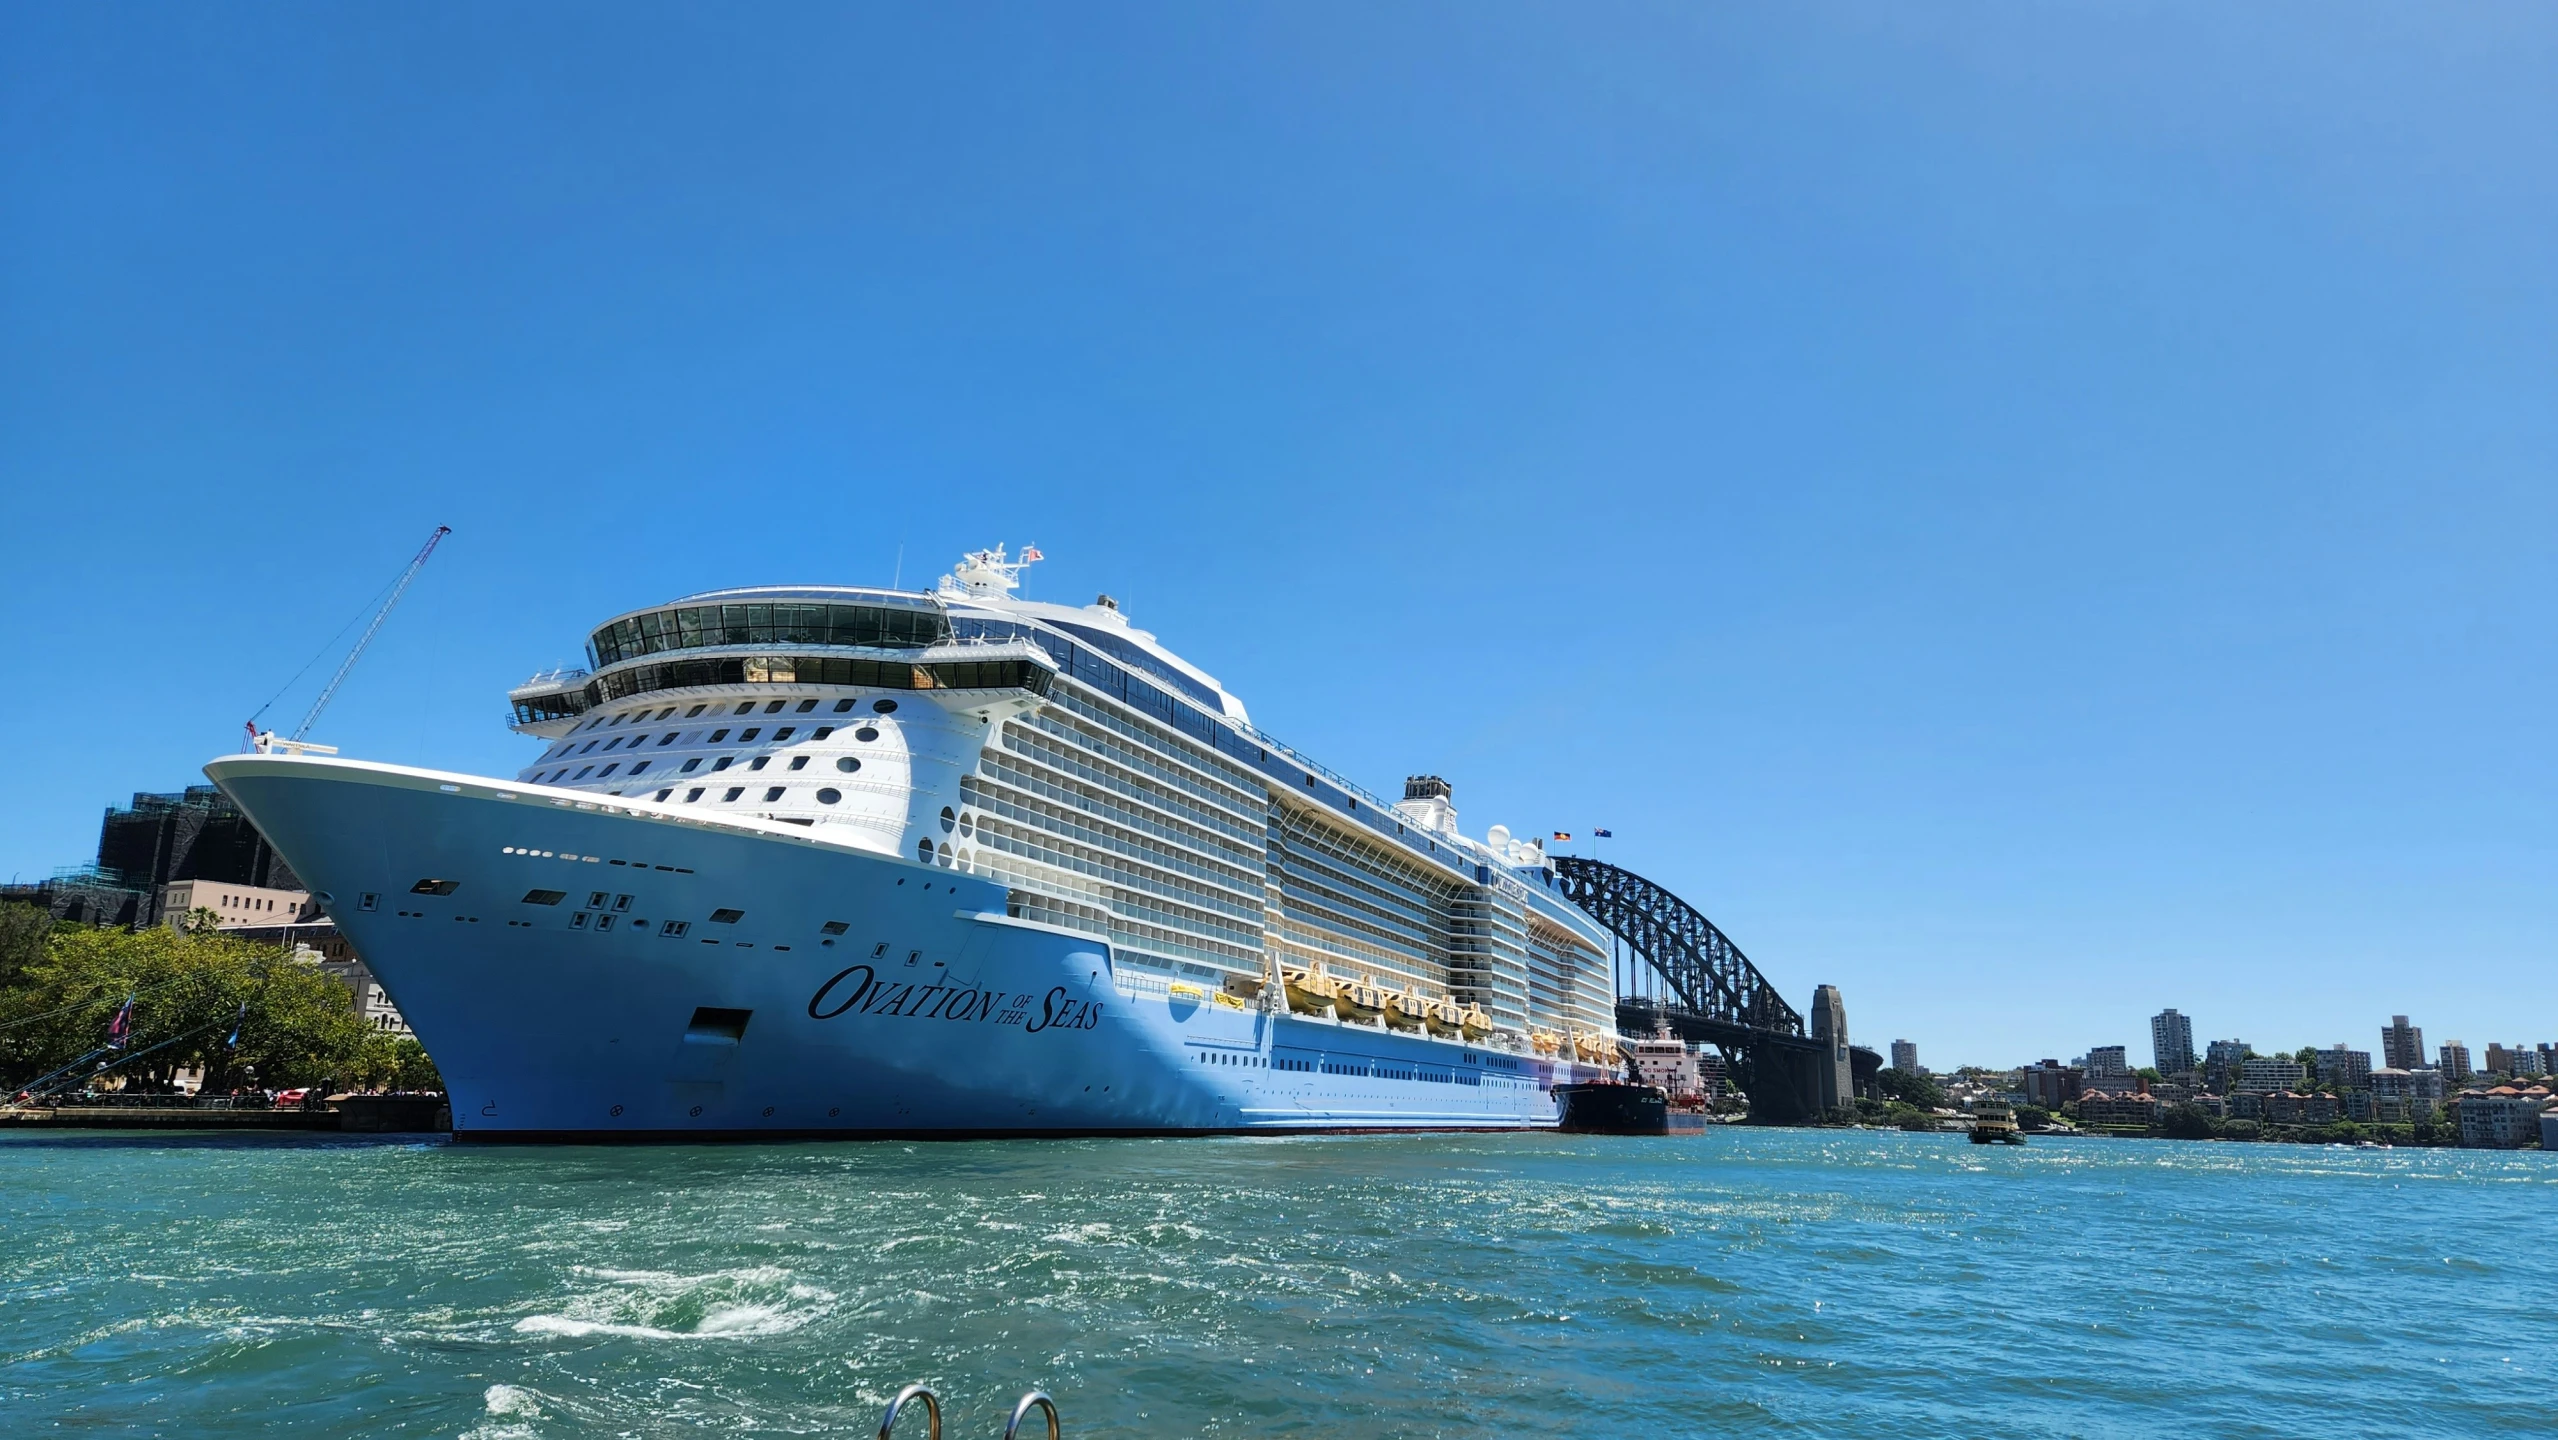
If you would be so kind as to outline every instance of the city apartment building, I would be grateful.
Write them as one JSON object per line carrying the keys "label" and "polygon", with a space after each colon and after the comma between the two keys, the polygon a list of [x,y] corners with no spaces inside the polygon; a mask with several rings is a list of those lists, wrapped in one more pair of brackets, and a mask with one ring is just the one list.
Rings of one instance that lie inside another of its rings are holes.
{"label": "city apartment building", "polygon": [[2081,1126],[2151,1126],[2157,1123],[2161,1108],[2158,1100],[2150,1095],[2134,1093],[2110,1093],[2100,1090],[2088,1090],[2078,1101],[2077,1117]]}
{"label": "city apartment building", "polygon": [[2347,1090],[2367,1089],[2372,1068],[2372,1053],[2351,1049],[2342,1040],[2335,1045],[2317,1051],[2317,1075],[2320,1083],[2334,1085]]}
{"label": "city apartment building", "polygon": [[2131,1073],[2127,1061],[2127,1047],[2117,1045],[2091,1047],[2085,1059],[2085,1084],[2091,1088],[2112,1091],[2130,1088]]}
{"label": "city apartment building", "polygon": [[2438,1047],[2438,1067],[2449,1084],[2464,1084],[2475,1075],[2469,1048],[2462,1042],[2456,1040]]}
{"label": "city apartment building", "polygon": [[2239,1067],[2236,1089],[2240,1093],[2263,1095],[2294,1090],[2306,1081],[2306,1069],[2296,1060],[2277,1057],[2257,1057],[2244,1060]]}
{"label": "city apartment building", "polygon": [[1890,1043],[1891,1067],[1904,1074],[1915,1076],[1920,1073],[1916,1046],[1913,1042],[1897,1039]]}
{"label": "city apartment building", "polygon": [[2486,1048],[2486,1068],[2489,1073],[2507,1075],[2517,1078],[2534,1078],[2544,1073],[2543,1058],[2539,1048],[2527,1043],[2508,1045],[2491,1042]]}
{"label": "city apartment building", "polygon": [[306,890],[278,889],[198,879],[173,882],[161,888],[158,913],[170,928],[182,928],[188,917],[198,909],[213,912],[217,930],[299,923],[316,918],[319,911]]}
{"label": "city apartment building", "polygon": [[2379,1067],[2370,1074],[2370,1095],[2372,1118],[2384,1121],[2403,1122],[2423,1116],[2445,1100],[2447,1089],[2443,1072],[2432,1068],[2407,1069],[2396,1067]]}
{"label": "city apartment building", "polygon": [[2421,1029],[2410,1024],[2407,1015],[2393,1015],[2390,1024],[2382,1029],[2382,1058],[2386,1067],[2410,1071],[2425,1067],[2426,1057]]}
{"label": "city apartment building", "polygon": [[2035,1064],[2024,1067],[2018,1072],[2018,1088],[2025,1098],[2025,1103],[2054,1110],[2080,1099],[2085,1087],[2084,1071],[2077,1067],[2064,1066],[2055,1058],[2047,1058]]}
{"label": "city apartment building", "polygon": [[2262,1096],[2262,1118],[2267,1124],[2312,1125],[2331,1123],[2345,1117],[2343,1105],[2338,1096],[2322,1093],[2300,1093],[2281,1091]]}
{"label": "city apartment building", "polygon": [[2500,1086],[2491,1089],[2463,1091],[2455,1107],[2462,1147],[2514,1149],[2541,1137],[2543,1117],[2552,1099],[2550,1090],[2539,1086],[2524,1088]]}
{"label": "city apartment building", "polygon": [[2154,1016],[2150,1021],[2154,1067],[2164,1075],[2177,1075],[2196,1067],[2191,1020],[2171,1007]]}

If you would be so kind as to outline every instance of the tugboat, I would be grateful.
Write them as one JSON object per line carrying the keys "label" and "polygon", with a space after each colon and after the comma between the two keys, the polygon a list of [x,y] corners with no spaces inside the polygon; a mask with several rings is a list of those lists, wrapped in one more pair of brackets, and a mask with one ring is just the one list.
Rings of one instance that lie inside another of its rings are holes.
{"label": "tugboat", "polygon": [[2003,1104],[1992,1103],[1975,1106],[1974,1122],[1970,1135],[1971,1144],[1982,1145],[1998,1143],[2020,1145],[2025,1143],[2011,1107]]}
{"label": "tugboat", "polygon": [[1553,1092],[1560,1109],[1559,1130],[1568,1133],[1631,1135],[1666,1135],[1669,1131],[1668,1096],[1659,1087],[1616,1081],[1554,1085]]}

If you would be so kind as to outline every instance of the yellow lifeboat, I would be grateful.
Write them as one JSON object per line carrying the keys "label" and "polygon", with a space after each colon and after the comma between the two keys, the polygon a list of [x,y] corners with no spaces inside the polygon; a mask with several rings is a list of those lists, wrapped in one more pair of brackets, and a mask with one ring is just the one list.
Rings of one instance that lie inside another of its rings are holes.
{"label": "yellow lifeboat", "polygon": [[1425,1020],[1431,1033],[1443,1036],[1459,1034],[1462,1028],[1462,1010],[1452,998],[1441,998],[1428,1001]]}
{"label": "yellow lifeboat", "polygon": [[1530,1035],[1531,1044],[1535,1052],[1541,1055],[1553,1056],[1559,1054],[1563,1046],[1563,1037],[1554,1032],[1542,1030],[1531,1030]]}
{"label": "yellow lifeboat", "polygon": [[1377,1020],[1384,1012],[1386,995],[1365,978],[1336,981],[1332,1000],[1336,1015],[1345,1021],[1366,1022]]}
{"label": "yellow lifeboat", "polygon": [[1571,1043],[1576,1058],[1584,1062],[1593,1064],[1614,1063],[1616,1057],[1614,1044],[1610,1038],[1597,1031],[1583,1031],[1574,1033]]}
{"label": "yellow lifeboat", "polygon": [[1462,1013],[1459,1023],[1464,1039],[1478,1042],[1490,1034],[1492,1028],[1487,1014],[1476,1004],[1468,1004]]}
{"label": "yellow lifeboat", "polygon": [[1414,1031],[1421,1030],[1427,1023],[1433,1003],[1407,987],[1406,991],[1388,996],[1384,1017],[1389,1026],[1397,1029]]}
{"label": "yellow lifeboat", "polygon": [[1337,982],[1317,966],[1300,968],[1283,968],[1283,986],[1290,1009],[1295,1013],[1318,1014],[1332,1010]]}

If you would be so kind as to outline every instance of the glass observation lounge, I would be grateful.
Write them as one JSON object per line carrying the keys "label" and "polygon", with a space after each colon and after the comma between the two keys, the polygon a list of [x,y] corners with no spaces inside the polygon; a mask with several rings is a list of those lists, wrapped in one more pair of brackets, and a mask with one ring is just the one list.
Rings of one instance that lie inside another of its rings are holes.
{"label": "glass observation lounge", "polygon": [[623,617],[593,632],[589,646],[591,667],[598,670],[628,660],[676,650],[764,645],[814,645],[915,649],[948,642],[952,634],[948,616],[937,607],[779,602],[679,606]]}

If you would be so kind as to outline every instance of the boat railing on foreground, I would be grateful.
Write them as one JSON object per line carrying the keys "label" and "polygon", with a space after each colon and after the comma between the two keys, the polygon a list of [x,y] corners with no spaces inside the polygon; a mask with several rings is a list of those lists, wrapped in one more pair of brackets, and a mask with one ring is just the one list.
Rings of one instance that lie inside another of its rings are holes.
{"label": "boat railing on foreground", "polygon": [[[941,1440],[942,1430],[941,1404],[937,1395],[928,1385],[909,1384],[890,1402],[877,1433],[878,1440],[891,1440],[891,1432],[905,1410],[912,1403],[920,1402],[926,1418],[928,1440]],[[1035,1410],[1042,1412],[1048,1440],[1060,1440],[1061,1430],[1058,1409],[1046,1392],[1034,1390],[1024,1394],[1016,1404],[1002,1433],[1004,1440],[1016,1440],[1025,1419]]]}

